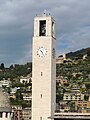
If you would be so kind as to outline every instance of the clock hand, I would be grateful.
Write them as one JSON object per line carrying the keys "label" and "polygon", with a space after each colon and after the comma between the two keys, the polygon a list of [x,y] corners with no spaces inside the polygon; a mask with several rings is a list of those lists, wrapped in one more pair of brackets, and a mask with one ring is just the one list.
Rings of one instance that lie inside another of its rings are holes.
{"label": "clock hand", "polygon": [[40,50],[42,54],[44,53],[42,52],[44,51]]}

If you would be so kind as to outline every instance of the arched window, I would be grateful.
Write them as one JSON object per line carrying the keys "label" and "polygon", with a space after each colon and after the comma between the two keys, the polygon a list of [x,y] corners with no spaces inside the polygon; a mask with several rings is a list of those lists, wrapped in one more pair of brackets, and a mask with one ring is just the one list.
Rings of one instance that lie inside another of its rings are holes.
{"label": "arched window", "polygon": [[0,112],[0,118],[2,118],[3,114],[3,112]]}
{"label": "arched window", "polygon": [[6,118],[8,118],[8,112],[6,112]]}

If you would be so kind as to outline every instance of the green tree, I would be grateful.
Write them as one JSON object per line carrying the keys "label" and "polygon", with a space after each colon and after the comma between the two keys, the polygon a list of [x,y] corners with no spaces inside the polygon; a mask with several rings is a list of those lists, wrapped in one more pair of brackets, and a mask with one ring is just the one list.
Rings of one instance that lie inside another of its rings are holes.
{"label": "green tree", "polygon": [[4,68],[4,63],[1,63],[0,68],[1,69],[3,70],[5,67]]}
{"label": "green tree", "polygon": [[85,95],[84,98],[85,101],[88,101],[89,97],[88,95]]}

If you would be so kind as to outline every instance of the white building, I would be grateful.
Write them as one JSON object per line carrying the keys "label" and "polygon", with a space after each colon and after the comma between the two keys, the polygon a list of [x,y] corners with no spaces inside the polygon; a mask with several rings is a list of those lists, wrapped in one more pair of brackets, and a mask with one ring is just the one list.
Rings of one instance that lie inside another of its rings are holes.
{"label": "white building", "polygon": [[11,82],[9,81],[11,80],[1,80],[0,83],[0,87],[4,86],[9,87]]}
{"label": "white building", "polygon": [[32,98],[31,94],[27,93],[22,93],[23,97],[23,100],[27,100],[28,101],[32,100]]}
{"label": "white building", "polygon": [[20,79],[20,82],[23,83],[28,83],[32,80],[31,79],[30,77],[24,77]]}
{"label": "white building", "polygon": [[76,93],[64,93],[63,100],[66,101],[75,101],[84,100],[84,94],[78,93],[74,92]]}
{"label": "white building", "polygon": [[62,54],[64,55],[60,55],[56,60],[56,64],[60,64],[64,62],[65,59],[66,61],[66,54]]}
{"label": "white building", "polygon": [[48,14],[45,11],[44,14],[41,16],[36,16],[34,20],[34,29],[33,46],[33,52],[32,57],[33,57],[32,61],[33,65],[32,72],[32,120],[48,120],[48,117],[53,116],[55,111],[56,105],[56,54],[56,45],[55,28],[55,22],[53,18]]}

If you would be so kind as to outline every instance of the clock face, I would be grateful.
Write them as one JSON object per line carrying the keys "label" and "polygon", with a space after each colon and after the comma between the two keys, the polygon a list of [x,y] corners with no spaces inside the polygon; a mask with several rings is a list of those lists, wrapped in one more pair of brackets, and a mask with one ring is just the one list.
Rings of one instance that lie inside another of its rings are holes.
{"label": "clock face", "polygon": [[45,57],[46,54],[47,56],[47,49],[43,47],[39,47],[37,50],[37,55],[40,57]]}

